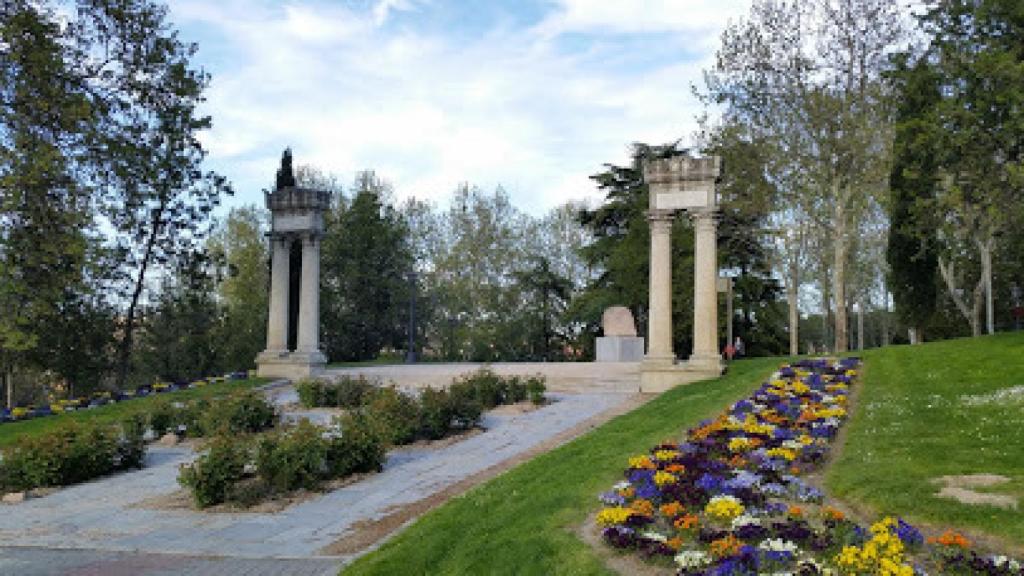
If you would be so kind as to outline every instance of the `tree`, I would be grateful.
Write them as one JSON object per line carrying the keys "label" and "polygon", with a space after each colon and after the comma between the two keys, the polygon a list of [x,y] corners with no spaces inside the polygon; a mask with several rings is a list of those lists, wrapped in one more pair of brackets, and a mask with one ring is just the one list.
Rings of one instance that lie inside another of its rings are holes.
{"label": "tree", "polygon": [[223,266],[218,275],[221,279],[217,286],[219,306],[223,315],[222,331],[217,340],[223,364],[230,370],[241,370],[249,367],[258,353],[265,348],[266,339],[268,304],[268,267],[269,255],[265,238],[266,224],[266,212],[253,206],[233,208],[224,222],[213,234],[206,245],[212,261]]}
{"label": "tree", "polygon": [[569,279],[557,273],[548,258],[542,255],[532,257],[532,267],[516,273],[517,288],[524,296],[525,311],[531,318],[528,340],[531,344],[530,357],[544,361],[549,361],[563,357],[563,346],[567,335],[558,331],[556,324],[565,311],[571,296],[573,284]]}
{"label": "tree", "polygon": [[126,305],[116,383],[122,387],[128,375],[137,312],[146,281],[154,269],[192,251],[209,233],[209,214],[219,203],[222,194],[232,194],[225,178],[201,168],[206,152],[197,135],[211,125],[210,118],[197,112],[210,76],[189,64],[197,45],[182,42],[167,21],[167,8],[148,0],[81,0],[74,27],[83,44],[80,66],[91,91],[102,95],[103,114],[97,128],[96,153],[102,157],[103,211],[132,278],[125,294]]}
{"label": "tree", "polygon": [[7,384],[9,402],[12,396],[14,366],[25,363],[49,328],[48,323],[60,315],[65,291],[74,292],[83,281],[82,271],[89,242],[88,231],[92,225],[89,188],[79,184],[72,175],[86,146],[89,121],[94,118],[92,106],[80,86],[68,78],[72,65],[63,33],[53,14],[34,2],[11,0],[3,2],[0,28],[0,124],[0,310],[0,372]]}
{"label": "tree", "polygon": [[[755,0],[749,19],[727,26],[714,68],[706,73],[706,100],[725,105],[726,120],[748,125],[759,141],[775,149],[770,155],[775,161],[772,178],[799,173],[810,185],[790,188],[810,195],[798,205],[826,215],[826,228],[832,250],[830,299],[834,302],[835,349],[848,349],[847,305],[847,268],[851,256],[850,243],[862,213],[885,187],[890,96],[881,77],[890,51],[903,35],[898,5],[887,0],[843,0],[806,3],[777,0]],[[794,204],[785,202],[780,209],[793,210]],[[800,218],[806,210],[792,211]]]}
{"label": "tree", "polygon": [[[1024,175],[1021,163],[1024,143],[1024,50],[1019,41],[1024,29],[1020,4],[1011,0],[952,0],[931,6],[923,21],[925,31],[931,36],[926,63],[941,79],[942,98],[937,102],[935,120],[942,130],[940,143],[942,180],[931,208],[941,214],[939,269],[951,299],[970,325],[973,335],[981,334],[980,312],[984,304],[986,330],[991,333],[995,328],[993,273],[993,257],[998,240],[1020,215],[1021,191]],[[965,268],[976,270],[978,280],[973,289],[971,306],[962,295]]]}
{"label": "tree", "polygon": [[409,297],[408,274],[413,271],[412,255],[407,238],[407,227],[392,203],[390,186],[376,177],[372,171],[359,173],[353,186],[354,195],[349,202],[340,200],[332,211],[325,216],[326,228],[322,244],[321,290],[323,301],[322,311],[323,341],[328,357],[334,360],[363,360],[376,358],[385,345],[400,347],[405,333],[404,310]]}
{"label": "tree", "polygon": [[141,341],[137,353],[141,376],[153,376],[173,382],[182,382],[224,371],[220,353],[222,348],[217,336],[221,333],[219,312],[216,301],[215,286],[208,255],[201,251],[178,256],[173,275],[165,277],[155,303],[148,309],[141,325]]}
{"label": "tree", "polygon": [[894,158],[890,181],[889,217],[890,229],[886,256],[889,264],[889,282],[899,319],[909,328],[910,342],[914,344],[923,341],[925,329],[935,311],[938,257],[936,232],[938,225],[933,211],[927,208],[934,200],[939,180],[939,131],[935,116],[937,104],[941,98],[940,78],[922,58],[911,64],[906,55],[900,59],[892,76],[896,81],[899,98],[894,146]]}

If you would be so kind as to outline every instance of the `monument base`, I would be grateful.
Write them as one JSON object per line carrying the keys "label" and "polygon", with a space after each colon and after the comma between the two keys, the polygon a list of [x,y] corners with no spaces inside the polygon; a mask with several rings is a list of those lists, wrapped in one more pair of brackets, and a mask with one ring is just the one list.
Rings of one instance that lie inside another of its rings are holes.
{"label": "monument base", "polygon": [[257,376],[261,377],[282,378],[293,380],[297,380],[316,376],[323,372],[326,364],[326,358],[323,353],[317,350],[311,352],[301,351],[290,352],[286,351],[268,351],[259,354],[256,360],[257,368]]}
{"label": "monument base", "polygon": [[633,336],[607,336],[596,338],[596,362],[638,362],[644,358],[644,338]]}
{"label": "monument base", "polygon": [[686,363],[666,362],[655,359],[645,358],[641,368],[640,393],[661,393],[677,386],[719,377],[723,371],[722,367],[716,368],[709,364],[705,365]]}
{"label": "monument base", "polygon": [[720,355],[714,354],[709,355],[691,355],[686,362],[686,366],[690,369],[696,371],[714,372],[720,376],[725,370],[725,365]]}

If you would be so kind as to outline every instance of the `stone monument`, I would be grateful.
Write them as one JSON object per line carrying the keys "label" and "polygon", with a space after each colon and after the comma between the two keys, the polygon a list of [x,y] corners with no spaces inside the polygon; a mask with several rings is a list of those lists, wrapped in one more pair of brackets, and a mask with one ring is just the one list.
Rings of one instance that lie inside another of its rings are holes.
{"label": "stone monument", "polygon": [[606,309],[602,316],[602,322],[603,336],[596,339],[596,362],[633,362],[640,361],[644,354],[644,338],[638,337],[633,316],[629,309],[623,306],[615,306]]}
{"label": "stone monument", "polygon": [[272,223],[269,235],[271,247],[271,283],[268,320],[267,347],[256,359],[258,376],[295,379],[315,375],[324,369],[326,358],[319,348],[319,284],[320,240],[323,230],[323,214],[330,206],[331,195],[329,191],[298,188],[293,174],[291,152],[288,148],[283,154],[281,167],[277,173],[275,189],[265,193],[266,206],[271,211]]}
{"label": "stone monument", "polygon": [[[649,328],[648,351],[644,359],[641,375],[641,392],[660,392],[678,384],[719,375],[724,369],[718,349],[717,316],[717,285],[718,271],[716,249],[717,209],[716,186],[721,174],[721,158],[714,156],[698,158],[683,153],[665,158],[644,160],[643,175],[649,187],[649,207],[648,216],[651,231]],[[685,364],[677,363],[672,342],[671,227],[679,209],[686,211],[692,220],[695,235],[694,250],[694,295],[693,352]]]}

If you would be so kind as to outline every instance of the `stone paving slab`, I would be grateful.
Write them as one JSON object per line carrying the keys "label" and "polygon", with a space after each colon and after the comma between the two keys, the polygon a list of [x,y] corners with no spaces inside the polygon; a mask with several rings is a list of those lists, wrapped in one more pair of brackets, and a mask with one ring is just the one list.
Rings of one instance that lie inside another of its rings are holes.
{"label": "stone paving slab", "polygon": [[[0,541],[3,545],[117,552],[137,552],[139,558],[148,559],[150,554],[177,554],[184,558],[211,555],[245,559],[306,558],[316,556],[320,549],[344,537],[357,523],[380,520],[396,507],[416,503],[465,479],[525,452],[595,416],[624,404],[631,396],[619,393],[589,393],[585,394],[549,394],[556,401],[533,412],[513,415],[487,413],[482,422],[488,431],[437,449],[409,448],[391,451],[382,473],[276,513],[205,513],[187,510],[152,510],[133,506],[143,500],[176,491],[178,466],[195,457],[187,447],[152,447],[143,471],[124,473],[65,489],[51,495],[14,506],[0,508]],[[201,563],[196,574],[216,573],[209,563]],[[1,563],[0,575],[6,574]],[[13,562],[23,557],[15,554]]]}

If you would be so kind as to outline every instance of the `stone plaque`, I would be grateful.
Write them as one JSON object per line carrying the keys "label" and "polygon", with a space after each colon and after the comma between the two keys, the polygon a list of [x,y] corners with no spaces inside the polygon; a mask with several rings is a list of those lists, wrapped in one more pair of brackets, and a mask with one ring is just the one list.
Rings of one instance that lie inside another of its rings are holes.
{"label": "stone plaque", "polygon": [[628,308],[621,306],[606,308],[602,316],[602,327],[604,336],[628,336],[633,337],[637,336],[634,318]]}
{"label": "stone plaque", "polygon": [[664,210],[683,210],[697,208],[707,208],[715,206],[714,191],[713,186],[708,185],[706,186],[700,186],[692,189],[675,192],[665,192],[656,194],[654,201],[655,209]]}

